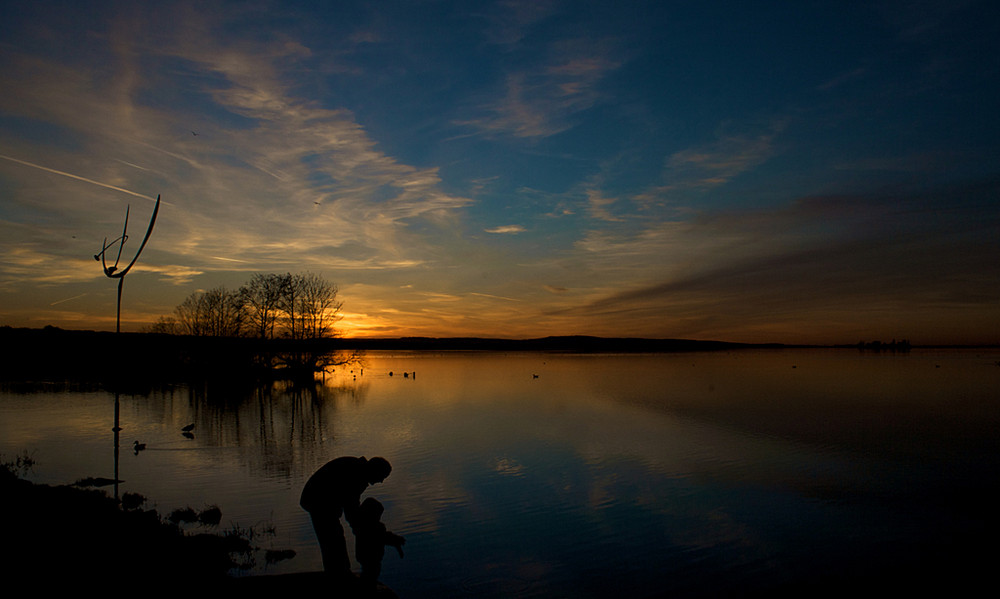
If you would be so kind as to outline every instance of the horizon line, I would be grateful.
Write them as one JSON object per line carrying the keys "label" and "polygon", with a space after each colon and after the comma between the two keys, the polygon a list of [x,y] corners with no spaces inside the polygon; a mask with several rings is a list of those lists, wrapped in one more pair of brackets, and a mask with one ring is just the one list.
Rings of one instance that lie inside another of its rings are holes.
{"label": "horizon line", "polygon": [[[277,338],[263,339],[255,337],[218,337],[175,334],[165,335],[180,338],[231,339],[235,340],[288,342],[295,341],[330,342],[341,341],[357,343],[418,342],[435,342],[439,343],[454,342],[525,343],[551,341],[587,340],[596,342],[677,343],[712,344],[729,346],[735,349],[741,346],[749,348],[856,348],[861,346],[867,349],[903,347],[914,348],[1000,348],[1000,342],[952,343],[914,343],[905,338],[886,341],[880,339],[860,340],[856,342],[836,342],[832,343],[810,342],[797,342],[793,343],[772,341],[754,342],[693,338],[665,337],[606,336],[582,334],[549,335],[534,337],[495,337],[475,335],[436,336],[424,335],[370,336],[334,336],[311,339],[299,339]],[[110,330],[84,329],[71,329],[50,325],[42,327],[21,327],[4,324],[0,329],[39,331],[53,330],[70,333],[117,334]],[[147,335],[152,336],[165,334],[146,331],[122,331],[129,336]]]}

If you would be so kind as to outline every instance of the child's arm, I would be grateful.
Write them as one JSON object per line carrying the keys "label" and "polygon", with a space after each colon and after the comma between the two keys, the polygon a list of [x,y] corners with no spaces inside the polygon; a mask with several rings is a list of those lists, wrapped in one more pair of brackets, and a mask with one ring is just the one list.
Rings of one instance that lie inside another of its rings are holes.
{"label": "child's arm", "polygon": [[405,544],[405,538],[399,535],[386,531],[385,536],[385,544],[396,548],[401,558],[404,556],[402,545]]}

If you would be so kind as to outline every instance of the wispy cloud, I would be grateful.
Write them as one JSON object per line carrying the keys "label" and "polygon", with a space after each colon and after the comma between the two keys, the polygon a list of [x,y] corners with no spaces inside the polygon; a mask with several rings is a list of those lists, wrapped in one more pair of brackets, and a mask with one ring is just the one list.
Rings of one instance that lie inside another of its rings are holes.
{"label": "wispy cloud", "polygon": [[637,191],[626,193],[618,191],[624,179],[626,185],[631,185],[630,160],[621,154],[603,162],[600,171],[581,184],[579,193],[584,196],[588,215],[597,222],[620,223],[636,218],[655,221],[690,216],[692,207],[703,204],[702,198],[726,185],[743,174],[752,172],[774,158],[778,151],[778,139],[785,126],[785,120],[776,119],[764,126],[747,125],[739,131],[731,123],[720,127],[721,131],[707,141],[672,152],[663,159],[660,177]]}
{"label": "wispy cloud", "polygon": [[[994,277],[983,277],[983,263],[1000,259],[1000,251],[987,240],[1000,222],[989,204],[996,185],[948,188],[921,195],[847,196],[807,197],[779,209],[705,214],[689,222],[654,225],[631,237],[593,233],[579,246],[601,260],[593,263],[595,278],[615,282],[615,264],[646,264],[645,274],[654,272],[648,265],[659,262],[660,280],[593,295],[574,307],[554,311],[552,315],[589,314],[616,320],[661,314],[662,334],[710,335],[724,331],[730,339],[745,334],[752,341],[756,326],[796,326],[819,330],[818,318],[840,318],[839,328],[854,317],[857,328],[872,327],[887,316],[917,323],[931,306],[942,314],[951,311],[966,318],[982,318],[1000,292],[1000,267],[993,267]],[[940,212],[941,198],[948,198],[949,210]],[[938,213],[937,220],[927,218],[930,212]]]}
{"label": "wispy cloud", "polygon": [[507,225],[503,226],[500,226],[484,230],[488,233],[499,234],[516,234],[524,232],[526,230],[523,226],[519,225]]}
{"label": "wispy cloud", "polygon": [[[261,47],[216,45],[211,36],[194,40],[185,34],[182,44],[164,47],[163,53],[185,59],[193,70],[205,73],[218,108],[244,119],[243,126],[235,129],[207,129],[195,139],[186,139],[182,155],[197,155],[192,183],[200,184],[194,195],[206,198],[200,219],[186,219],[185,253],[203,253],[260,263],[281,263],[290,259],[306,265],[344,262],[336,249],[348,245],[368,247],[372,251],[359,266],[420,264],[414,257],[420,246],[415,236],[406,234],[408,225],[418,220],[443,224],[470,200],[440,191],[440,177],[434,168],[419,169],[399,162],[382,151],[347,110],[324,108],[296,96],[280,75],[286,67],[311,54],[303,45],[286,41]],[[234,215],[227,204],[238,199],[244,209]],[[214,239],[224,239],[227,252],[217,253]],[[260,244],[261,237],[285,240],[279,245]],[[202,222],[211,222],[213,230],[203,230]],[[267,179],[262,179],[246,167],[247,164]]]}
{"label": "wispy cloud", "polygon": [[560,3],[560,0],[505,0],[497,3],[487,15],[488,25],[486,29],[486,36],[490,43],[508,46],[513,46],[522,40],[533,27],[555,13]]}
{"label": "wispy cloud", "polygon": [[500,100],[484,103],[479,109],[483,116],[458,122],[487,134],[508,135],[523,138],[543,138],[565,131],[574,125],[574,116],[596,105],[605,98],[600,86],[601,81],[622,63],[601,44],[586,44],[579,40],[556,45],[547,62],[534,68],[514,71],[506,75]]}
{"label": "wispy cloud", "polygon": [[610,212],[609,208],[615,204],[617,199],[604,196],[599,190],[591,189],[586,191],[587,198],[588,202],[589,212],[592,218],[604,221],[616,222],[622,220],[620,217],[615,216]]}
{"label": "wispy cloud", "polygon": [[[30,139],[0,138],[0,164],[20,180],[30,180],[30,170],[51,178],[54,187],[18,195],[0,210],[0,224],[11,233],[0,245],[9,260],[0,267],[0,288],[59,283],[98,281],[103,275],[86,262],[104,235],[120,230],[125,204],[106,191],[152,200],[160,192],[165,200],[151,242],[135,271],[153,274],[157,279],[130,278],[133,294],[147,280],[167,281],[177,288],[160,298],[165,312],[182,299],[186,287],[211,273],[309,269],[318,272],[404,270],[419,268],[440,256],[434,231],[454,229],[460,211],[472,200],[444,191],[437,168],[411,166],[385,153],[348,110],[325,107],[297,93],[296,63],[311,58],[310,49],[286,38],[275,41],[231,40],[213,33],[221,23],[208,11],[173,20],[177,28],[138,20],[113,30],[107,49],[125,65],[141,56],[146,68],[123,67],[98,73],[43,58],[12,55],[4,72],[12,90],[0,100],[0,111],[76,135],[83,147],[68,151],[40,150]],[[58,230],[37,215],[59,212]],[[174,97],[162,102],[156,93],[165,89]]]}
{"label": "wispy cloud", "polygon": [[[130,233],[142,232],[157,193],[164,199],[150,243],[126,285],[130,319],[167,313],[193,289],[240,285],[251,272],[315,271],[341,283],[358,330],[445,334],[491,334],[502,321],[505,335],[586,332],[678,335],[779,326],[789,331],[826,309],[885,310],[885,306],[963,305],[975,313],[996,290],[995,240],[983,232],[997,220],[981,192],[940,188],[936,200],[910,193],[872,195],[905,182],[922,190],[945,181],[985,179],[996,174],[996,138],[990,115],[997,43],[983,2],[879,4],[890,24],[874,37],[862,18],[873,9],[847,6],[836,35],[821,29],[826,15],[814,7],[795,9],[806,29],[789,31],[786,9],[761,7],[759,27],[726,29],[739,54],[722,56],[711,35],[720,25],[713,10],[627,10],[594,2],[492,0],[465,11],[456,3],[340,3],[336,6],[166,2],[107,11],[67,2],[58,14],[31,2],[5,20],[0,117],[0,316],[104,317],[115,291],[92,258],[104,237],[117,237],[130,204]],[[803,30],[815,43],[804,47],[795,40]],[[781,47],[801,51],[789,61]]]}
{"label": "wispy cloud", "polygon": [[676,152],[666,159],[666,176],[668,184],[676,186],[711,188],[726,183],[735,177],[764,163],[773,155],[776,130],[772,129],[765,132],[756,134],[724,134],[714,141],[705,145]]}

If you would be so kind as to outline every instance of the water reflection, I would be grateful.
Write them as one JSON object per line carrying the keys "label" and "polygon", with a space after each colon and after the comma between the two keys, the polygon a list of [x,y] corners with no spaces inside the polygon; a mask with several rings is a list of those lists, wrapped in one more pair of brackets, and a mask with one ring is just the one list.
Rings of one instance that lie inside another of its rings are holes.
{"label": "water reflection", "polygon": [[[981,559],[971,540],[998,529],[992,506],[997,496],[1000,355],[913,352],[905,356],[863,355],[851,352],[764,352],[643,356],[564,356],[549,354],[369,354],[363,372],[339,371],[316,384],[222,382],[175,386],[121,396],[122,435],[147,443],[146,451],[121,455],[122,490],[153,498],[161,510],[221,505],[225,524],[263,524],[277,532],[262,548],[275,554],[294,549],[295,557],[277,563],[257,562],[253,574],[320,571],[323,564],[308,516],[299,506],[300,489],[317,469],[337,456],[385,455],[394,469],[374,495],[384,505],[384,526],[406,537],[406,558],[383,570],[382,581],[406,597],[655,595],[821,588],[824,584],[899,581],[920,572],[969,576]],[[109,395],[105,392],[4,393],[0,402],[0,441],[3,453],[33,449],[39,482],[66,482],[106,472]],[[194,439],[179,433],[193,422]]]}
{"label": "water reflection", "polygon": [[[337,413],[342,405],[357,405],[363,402],[369,387],[363,383],[324,384],[320,383],[306,385],[281,381],[261,385],[241,387],[217,381],[171,389],[142,398],[136,398],[132,404],[137,411],[160,411],[159,417],[164,421],[178,422],[191,419],[198,431],[197,446],[201,448],[237,448],[255,461],[247,464],[267,476],[290,476],[296,459],[303,455],[312,455],[337,437]],[[169,442],[171,448],[177,443]]]}

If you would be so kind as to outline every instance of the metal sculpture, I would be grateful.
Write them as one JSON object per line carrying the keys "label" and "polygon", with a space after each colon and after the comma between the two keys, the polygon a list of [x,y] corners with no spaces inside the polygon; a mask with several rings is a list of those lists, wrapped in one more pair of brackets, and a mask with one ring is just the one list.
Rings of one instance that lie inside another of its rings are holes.
{"label": "metal sculpture", "polygon": [[[127,206],[126,215],[122,235],[108,243],[106,236],[100,253],[94,255],[94,259],[102,262],[103,271],[106,276],[113,279],[118,279],[117,296],[116,329],[116,333],[120,332],[120,319],[122,291],[125,276],[137,261],[151,234],[157,215],[161,197],[158,195],[150,221],[144,238],[136,254],[128,265],[119,271],[118,267],[124,246],[128,239],[127,230],[129,212],[130,206]],[[117,243],[119,244],[118,251],[114,264],[109,266],[105,255],[108,249],[112,247]]]}
{"label": "metal sculpture", "polygon": [[[160,203],[160,196],[158,195],[150,221],[144,238],[136,254],[128,265],[119,271],[118,267],[125,243],[128,239],[127,229],[130,206],[127,206],[122,235],[109,243],[105,237],[101,251],[94,255],[94,259],[101,262],[104,273],[107,277],[118,280],[117,293],[116,334],[120,332],[120,323],[121,301],[124,278],[137,261],[151,234],[157,216]],[[119,470],[120,439],[120,394],[116,383],[115,388],[114,425],[112,429],[114,436],[114,498],[118,501],[119,493]],[[106,251],[117,243],[119,244],[117,255],[114,264],[109,266],[106,257]],[[136,441],[135,452],[137,456],[140,449],[138,441]]]}

